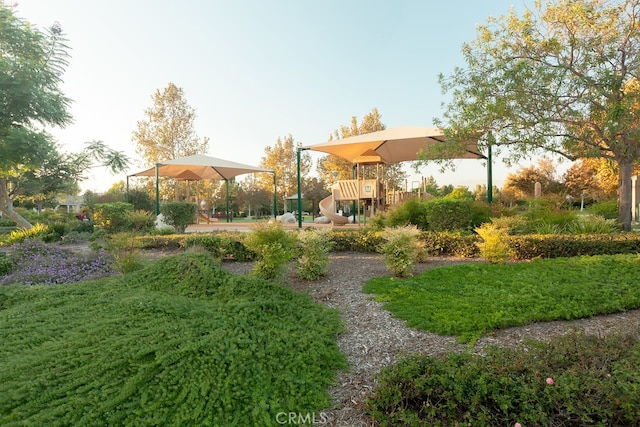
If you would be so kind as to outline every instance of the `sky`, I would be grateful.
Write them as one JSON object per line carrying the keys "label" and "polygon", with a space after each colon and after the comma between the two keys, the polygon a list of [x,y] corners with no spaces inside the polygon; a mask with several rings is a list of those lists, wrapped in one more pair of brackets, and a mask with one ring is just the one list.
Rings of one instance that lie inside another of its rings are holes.
{"label": "sky", "polygon": [[[434,118],[443,116],[446,99],[438,82],[438,74],[450,75],[456,66],[465,67],[461,47],[476,38],[476,25],[485,23],[488,17],[506,14],[511,6],[520,12],[525,6],[522,0],[392,0],[173,0],[121,0],[103,1],[71,0],[17,0],[16,15],[43,29],[58,21],[67,37],[71,55],[62,90],[72,99],[71,112],[75,121],[65,128],[49,130],[66,151],[79,151],[87,141],[99,140],[135,159],[128,173],[113,175],[98,167],[90,171],[91,178],[81,184],[82,189],[102,192],[130,174],[152,167],[137,157],[132,136],[138,121],[146,120],[145,110],[153,106],[153,93],[164,90],[171,82],[183,89],[186,102],[196,110],[195,133],[210,140],[208,155],[258,167],[267,147],[290,135],[304,146],[323,142],[342,125],[349,125],[353,116],[359,121],[376,107],[386,128],[402,126],[433,126]],[[439,185],[462,185],[471,187],[487,182],[486,166],[479,160],[459,160],[456,172],[440,173],[438,164],[429,165],[407,179],[410,188],[422,177],[433,176]],[[507,169],[499,158],[494,161],[493,184],[501,187],[507,174],[536,162],[525,162]],[[314,161],[325,154],[312,152]]]}

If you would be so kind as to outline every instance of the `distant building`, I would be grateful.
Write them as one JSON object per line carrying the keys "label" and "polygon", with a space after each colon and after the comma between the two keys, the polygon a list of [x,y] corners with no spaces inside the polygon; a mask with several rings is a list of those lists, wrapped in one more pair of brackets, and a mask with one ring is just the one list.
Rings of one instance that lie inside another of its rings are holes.
{"label": "distant building", "polygon": [[64,195],[58,197],[58,205],[55,209],[56,211],[61,208],[66,210],[67,213],[76,213],[81,211],[81,208],[84,203],[84,197],[80,195],[72,196],[74,195]]}

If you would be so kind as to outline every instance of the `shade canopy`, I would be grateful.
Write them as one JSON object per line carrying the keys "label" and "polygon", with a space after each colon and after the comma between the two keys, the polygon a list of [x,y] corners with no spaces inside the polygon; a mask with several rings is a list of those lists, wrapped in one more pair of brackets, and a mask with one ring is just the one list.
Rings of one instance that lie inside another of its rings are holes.
{"label": "shade canopy", "polygon": [[[438,128],[428,127],[398,127],[380,131],[364,134],[303,147],[305,149],[333,154],[343,158],[353,163],[395,163],[419,160],[419,153],[427,148],[429,144],[441,144],[446,143],[444,132]],[[450,155],[452,159],[484,159],[487,157],[481,153],[477,145],[477,140],[468,141],[464,150]]]}
{"label": "shade canopy", "polygon": [[[158,176],[163,177],[169,177],[177,179],[198,180],[208,179],[217,180],[228,180],[239,175],[258,172],[273,173],[273,170],[242,164],[201,154],[195,155],[164,161],[158,163]],[[131,175],[129,176],[156,176],[156,167],[151,168]]]}

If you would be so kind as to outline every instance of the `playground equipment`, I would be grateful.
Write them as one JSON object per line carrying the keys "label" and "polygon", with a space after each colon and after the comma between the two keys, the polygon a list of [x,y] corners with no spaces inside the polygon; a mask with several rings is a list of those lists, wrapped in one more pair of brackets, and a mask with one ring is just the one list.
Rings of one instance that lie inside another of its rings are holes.
{"label": "playground equipment", "polygon": [[[367,179],[365,180],[342,180],[338,181],[331,186],[331,195],[320,201],[319,206],[321,214],[327,218],[335,225],[343,225],[348,222],[348,218],[336,212],[336,202],[339,201],[345,202],[350,201],[364,201],[365,207],[365,215],[372,215],[375,209],[379,209],[381,205],[382,183],[375,179]],[[358,203],[357,213],[358,217],[360,213],[360,206]],[[356,215],[355,211],[352,215]]]}

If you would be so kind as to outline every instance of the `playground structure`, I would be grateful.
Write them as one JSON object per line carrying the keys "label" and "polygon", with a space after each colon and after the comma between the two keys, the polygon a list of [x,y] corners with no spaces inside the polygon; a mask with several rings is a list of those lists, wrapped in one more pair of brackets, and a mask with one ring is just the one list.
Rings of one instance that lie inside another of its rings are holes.
{"label": "playground structure", "polygon": [[[348,221],[348,217],[343,216],[341,213],[336,213],[336,202],[360,201],[364,201],[365,205],[365,216],[370,209],[369,215],[376,207],[380,206],[381,201],[380,197],[382,193],[382,183],[374,179],[368,179],[366,180],[342,180],[338,181],[331,186],[331,194],[320,202],[319,206],[321,214],[327,218],[335,225],[345,225]],[[359,217],[360,203],[358,203],[357,213]]]}

